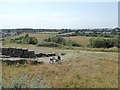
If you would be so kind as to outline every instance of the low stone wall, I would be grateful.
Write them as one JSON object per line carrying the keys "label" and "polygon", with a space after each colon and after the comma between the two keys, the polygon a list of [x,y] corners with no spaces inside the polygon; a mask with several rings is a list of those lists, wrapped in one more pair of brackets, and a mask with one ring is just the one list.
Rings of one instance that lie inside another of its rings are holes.
{"label": "low stone wall", "polygon": [[[40,64],[43,62],[36,60],[26,59],[23,58],[34,58],[35,59],[41,57],[48,57],[55,56],[57,55],[53,53],[49,54],[47,54],[41,53],[37,54],[36,55],[34,51],[28,51],[28,49],[24,49],[12,48],[0,48],[0,53],[3,55],[8,56],[10,57],[6,59],[8,60],[2,59],[0,62],[4,63],[3,64],[11,65],[15,65],[19,64],[17,65],[22,64],[22,65],[25,64]],[[22,58],[19,60],[16,60],[13,58],[13,60],[9,59],[13,57],[17,57],[18,58]],[[25,59],[24,60],[21,60],[21,59]]]}
{"label": "low stone wall", "polygon": [[35,52],[33,51],[28,51],[28,49],[24,49],[12,48],[0,48],[0,51],[2,55],[4,55],[12,57],[26,58],[30,58],[43,57],[47,57],[56,56],[56,54],[54,53],[45,54],[43,53],[35,54]]}
{"label": "low stone wall", "polygon": [[1,54],[4,55],[12,57],[16,57],[25,58],[35,58],[36,56],[37,55],[33,52],[35,51],[28,51],[27,49],[23,49],[11,48],[0,48]]}
{"label": "low stone wall", "polygon": [[56,56],[56,54],[52,53],[54,54],[48,54],[40,53],[35,55],[37,56],[35,57],[47,57]]}

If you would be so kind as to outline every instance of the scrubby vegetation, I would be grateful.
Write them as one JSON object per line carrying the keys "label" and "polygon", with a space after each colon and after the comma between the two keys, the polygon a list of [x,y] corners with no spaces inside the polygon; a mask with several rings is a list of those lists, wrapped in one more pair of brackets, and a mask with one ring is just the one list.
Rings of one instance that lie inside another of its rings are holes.
{"label": "scrubby vegetation", "polygon": [[14,39],[11,39],[10,42],[11,43],[26,44],[34,44],[34,45],[38,43],[38,42],[37,38],[33,37],[30,37],[29,34],[24,35],[26,36],[21,36]]}
{"label": "scrubby vegetation", "polygon": [[120,43],[119,39],[120,37],[118,36],[119,37],[115,36],[114,38],[104,38],[102,37],[92,38],[88,41],[90,41],[88,47],[97,48],[105,48],[118,47],[119,48],[120,47]]}
{"label": "scrubby vegetation", "polygon": [[68,40],[70,41],[66,41],[63,37],[58,36],[54,37],[48,38],[43,41],[48,42],[52,42],[58,44],[69,46],[74,46],[78,47],[82,46],[78,43],[73,41]]}
{"label": "scrubby vegetation", "polygon": [[[10,67],[5,64],[2,65],[3,69],[3,87],[6,88],[10,88],[16,87],[16,88],[20,86],[23,88],[23,87],[34,88],[82,88],[117,88],[118,86],[118,54],[117,52],[118,48],[116,47],[120,47],[120,42],[118,38],[118,37],[111,38],[99,37],[95,37],[77,36],[61,37],[63,36],[57,37],[55,37],[55,34],[37,33],[32,33],[30,34],[23,34],[18,36],[5,38],[6,43],[10,44],[8,45],[4,45],[2,46],[8,47],[12,47],[14,46],[23,48],[27,48],[30,50],[32,49],[40,55],[43,53],[49,54],[49,53],[53,52],[57,54],[60,54],[62,61],[61,65],[60,63],[51,64],[47,63],[48,57],[46,58],[38,58],[38,60],[42,60],[44,63],[39,64],[35,65],[29,64],[22,66],[23,65],[18,66],[14,66]],[[39,43],[34,45],[30,44],[32,41],[30,38],[36,37],[34,39],[38,40]],[[83,47],[70,47],[72,46],[76,46],[79,45]],[[87,47],[88,42],[89,43],[89,47]],[[62,48],[58,48],[62,46],[65,46]],[[55,48],[48,48],[50,47],[57,47]],[[40,47],[37,46],[42,46]],[[31,60],[33,59],[28,59]]]}
{"label": "scrubby vegetation", "polygon": [[[57,34],[55,33],[46,33],[42,32],[44,33],[30,33],[23,34],[16,36],[11,36],[3,38],[2,43],[3,46],[7,46],[7,47],[11,46],[22,45],[22,47],[26,47],[26,45],[35,45],[35,47],[38,46],[39,48],[44,47],[51,47],[67,49],[73,50],[74,49],[84,50],[91,51],[100,51],[107,52],[105,51],[110,52],[117,52],[119,47],[120,47],[120,43],[119,39],[120,37],[117,36],[117,35],[112,38],[108,38],[99,36],[100,37],[95,37],[79,36],[68,36],[70,37],[57,36]],[[34,44],[36,43],[33,44],[34,41],[35,43],[35,40],[30,40],[30,38],[31,37],[37,40],[38,43]],[[97,39],[99,38],[100,40]],[[30,43],[29,40],[31,41]],[[28,34],[28,36],[26,35]],[[105,40],[102,40],[103,39]],[[101,44],[98,44],[99,43]]]}

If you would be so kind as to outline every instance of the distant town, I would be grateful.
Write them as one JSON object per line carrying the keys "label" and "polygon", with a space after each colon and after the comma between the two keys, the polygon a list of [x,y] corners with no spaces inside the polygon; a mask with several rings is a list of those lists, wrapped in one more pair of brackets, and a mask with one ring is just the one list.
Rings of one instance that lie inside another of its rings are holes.
{"label": "distant town", "polygon": [[58,34],[56,35],[61,36],[96,36],[94,37],[99,36],[101,36],[99,35],[107,37],[111,37],[115,35],[120,35],[120,28],[116,28],[118,27],[114,28],[108,28],[94,29],[38,29],[26,28],[12,29],[1,29],[0,36],[0,37],[4,37],[18,35],[24,33],[40,32],[58,32]]}

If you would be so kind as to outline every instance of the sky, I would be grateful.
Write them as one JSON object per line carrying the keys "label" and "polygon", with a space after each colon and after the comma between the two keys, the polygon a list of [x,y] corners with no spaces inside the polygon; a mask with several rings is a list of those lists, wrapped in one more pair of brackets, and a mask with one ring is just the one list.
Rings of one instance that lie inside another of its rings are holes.
{"label": "sky", "polygon": [[14,0],[11,2],[10,2],[6,0],[4,1],[2,0],[0,3],[0,28],[41,28],[50,28],[50,29],[54,28],[58,29],[65,28],[73,29],[84,28],[104,28],[108,27],[109,28],[113,28],[118,26],[118,2],[77,2],[73,1],[71,2],[65,1],[67,2],[43,2],[33,1],[29,2],[27,1],[25,2],[21,0],[20,2],[15,2]]}

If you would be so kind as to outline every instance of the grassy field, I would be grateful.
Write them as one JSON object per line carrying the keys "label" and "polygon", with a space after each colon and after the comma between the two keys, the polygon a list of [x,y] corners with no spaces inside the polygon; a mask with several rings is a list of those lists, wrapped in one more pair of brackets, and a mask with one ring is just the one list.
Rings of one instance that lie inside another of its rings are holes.
{"label": "grassy field", "polygon": [[[17,66],[8,67],[10,66],[3,65],[3,81],[4,87],[10,87],[10,85],[17,84],[21,85],[25,83],[26,87],[35,87],[34,83],[40,84],[41,82],[44,86],[45,87],[64,88],[117,88],[118,86],[118,58],[117,53],[98,52],[80,51],[76,51],[78,50],[72,51],[64,51],[67,52],[67,55],[63,57],[63,59],[62,64],[52,64],[46,63],[39,65],[30,65],[15,67]],[[26,77],[27,75],[27,81],[26,79],[25,75]],[[27,83],[30,82],[32,83]],[[41,87],[43,87],[42,85]]]}
{"label": "grassy field", "polygon": [[83,47],[88,47],[86,46],[90,43],[89,42],[90,37],[82,36],[72,36],[70,37],[64,37],[67,41],[71,40],[72,41],[80,43]]}
{"label": "grassy field", "polygon": [[[39,52],[46,53],[51,53],[53,52],[58,54],[61,53],[66,53],[66,55],[62,56],[62,63],[60,64],[56,63],[54,64],[50,64],[46,62],[42,64],[38,65],[30,65],[28,64],[24,66],[8,66],[3,64],[2,67],[3,83],[3,87],[9,88],[10,87],[16,87],[14,86],[21,87],[19,86],[26,88],[45,88],[49,87],[58,88],[117,88],[118,86],[118,57],[117,48],[111,48],[107,49],[101,48],[100,49],[96,48],[88,48],[86,47],[89,42],[90,37],[78,36],[73,36],[71,37],[63,37],[67,40],[76,41],[74,42],[78,42],[84,47],[67,47],[57,48],[43,47],[39,47],[35,45],[26,44],[22,44],[8,43],[4,44],[3,47],[11,47],[22,48],[26,48],[30,50],[34,50],[37,53],[41,53]],[[29,35],[37,38],[39,42],[42,42],[45,38],[52,37],[56,35],[56,33],[49,33],[51,32],[45,33],[46,32],[42,33],[29,33]],[[14,36],[5,38],[9,41],[10,37],[11,38],[19,37],[20,35],[18,36]],[[21,34],[24,35],[26,34]]]}
{"label": "grassy field", "polygon": [[[80,36],[72,36],[68,37],[64,37],[65,40],[70,41],[68,40],[73,41],[79,43],[83,46],[79,47],[64,46],[60,47],[60,49],[71,49],[74,50],[72,49],[77,50],[77,49],[80,50],[95,51],[110,52],[118,52],[118,48],[115,47],[106,49],[104,48],[88,48],[87,46],[89,43],[89,39],[92,37]],[[26,33],[22,34],[21,34],[17,36],[10,36],[5,38],[5,44],[1,46],[6,47],[17,47],[28,48],[28,49],[32,47],[30,46],[34,46],[32,48],[36,47],[38,46],[26,44],[22,44],[8,43],[6,42],[9,42],[11,38],[15,38],[20,36],[24,36]],[[50,33],[52,32],[41,32],[39,33],[28,33],[30,36],[35,37],[38,39],[38,43],[41,42],[43,42],[43,40],[49,37],[53,37],[56,36],[57,33],[55,32]],[[55,47],[54,49],[56,49]]]}
{"label": "grassy field", "polygon": [[54,31],[54,33],[46,32],[47,33],[43,32],[44,33],[40,32],[42,33],[33,33],[35,34],[31,33],[29,34],[30,36],[35,37],[37,38],[39,42],[40,42],[49,37],[53,37],[57,35],[56,34]]}

